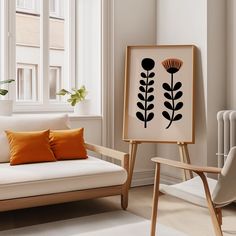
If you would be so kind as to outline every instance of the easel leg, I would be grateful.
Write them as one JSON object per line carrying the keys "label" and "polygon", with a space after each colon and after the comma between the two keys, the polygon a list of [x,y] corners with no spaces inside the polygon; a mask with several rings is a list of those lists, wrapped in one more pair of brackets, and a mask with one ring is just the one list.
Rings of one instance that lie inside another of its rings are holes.
{"label": "easel leg", "polygon": [[130,188],[133,174],[134,167],[136,158],[137,148],[138,143],[133,141],[131,141],[130,144],[129,154],[130,158],[129,168],[128,179],[128,189]]}
{"label": "easel leg", "polygon": [[[182,143],[178,143],[179,151],[180,155],[180,159],[182,163],[185,163],[185,159],[184,154],[185,156],[183,145]],[[182,177],[183,181],[186,181],[187,179],[187,171],[186,170],[182,170]]]}
{"label": "easel leg", "polygon": [[151,236],[155,236],[156,229],[157,217],[158,206],[159,194],[160,176],[160,163],[158,163],[156,164],[155,175],[154,185],[153,200],[152,210],[151,223]]}
{"label": "easel leg", "polygon": [[[191,163],[188,150],[187,145],[188,144],[183,144],[184,151],[185,163],[190,164],[191,164]],[[193,177],[193,172],[191,171],[187,171],[188,175],[188,179],[192,179]]]}
{"label": "easel leg", "polygon": [[[187,144],[185,143],[177,143],[179,147],[180,158],[181,162],[189,164],[191,164],[190,162],[189,153],[187,148]],[[185,181],[189,179],[193,178],[193,174],[192,171],[183,170],[182,177],[184,181]]]}

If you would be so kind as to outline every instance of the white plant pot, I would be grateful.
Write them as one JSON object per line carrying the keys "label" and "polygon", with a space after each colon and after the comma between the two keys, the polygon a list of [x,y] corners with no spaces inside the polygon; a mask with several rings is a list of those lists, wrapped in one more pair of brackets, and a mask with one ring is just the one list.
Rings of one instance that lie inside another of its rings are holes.
{"label": "white plant pot", "polygon": [[11,116],[13,112],[13,101],[11,100],[0,100],[0,116]]}
{"label": "white plant pot", "polygon": [[90,113],[90,101],[88,100],[84,100],[78,103],[74,106],[74,113],[80,115],[89,115]]}

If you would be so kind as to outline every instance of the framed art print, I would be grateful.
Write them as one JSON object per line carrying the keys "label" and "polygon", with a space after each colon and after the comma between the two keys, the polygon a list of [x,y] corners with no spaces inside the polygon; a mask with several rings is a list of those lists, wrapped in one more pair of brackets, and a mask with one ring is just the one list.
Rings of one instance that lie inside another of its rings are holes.
{"label": "framed art print", "polygon": [[194,143],[194,47],[193,45],[172,45],[168,46],[128,46],[126,53],[126,61],[124,115],[123,126],[123,138],[126,142],[131,140],[145,142],[175,142]]}

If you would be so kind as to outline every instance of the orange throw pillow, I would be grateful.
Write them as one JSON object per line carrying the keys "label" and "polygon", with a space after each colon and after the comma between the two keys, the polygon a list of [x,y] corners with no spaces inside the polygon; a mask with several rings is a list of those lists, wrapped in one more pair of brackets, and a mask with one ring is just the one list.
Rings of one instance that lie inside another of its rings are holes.
{"label": "orange throw pillow", "polygon": [[60,130],[50,131],[50,142],[51,148],[57,160],[80,159],[84,159],[87,158],[87,152],[84,144],[84,140],[83,135],[84,130],[85,129],[81,128],[80,129],[64,130]]}
{"label": "orange throw pillow", "polygon": [[14,165],[30,163],[56,161],[56,160],[52,151],[50,148],[49,137],[49,130],[45,130],[47,131],[24,132],[20,132],[4,131],[6,132],[10,147],[10,165]]}

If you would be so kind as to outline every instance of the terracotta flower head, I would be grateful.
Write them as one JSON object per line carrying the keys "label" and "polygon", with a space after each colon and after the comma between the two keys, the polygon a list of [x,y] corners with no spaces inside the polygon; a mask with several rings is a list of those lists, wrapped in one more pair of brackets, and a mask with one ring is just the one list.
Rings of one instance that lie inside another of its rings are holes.
{"label": "terracotta flower head", "polygon": [[171,58],[164,60],[162,63],[162,64],[168,73],[173,74],[177,72],[178,72],[181,67],[183,63],[180,59],[172,58]]}

